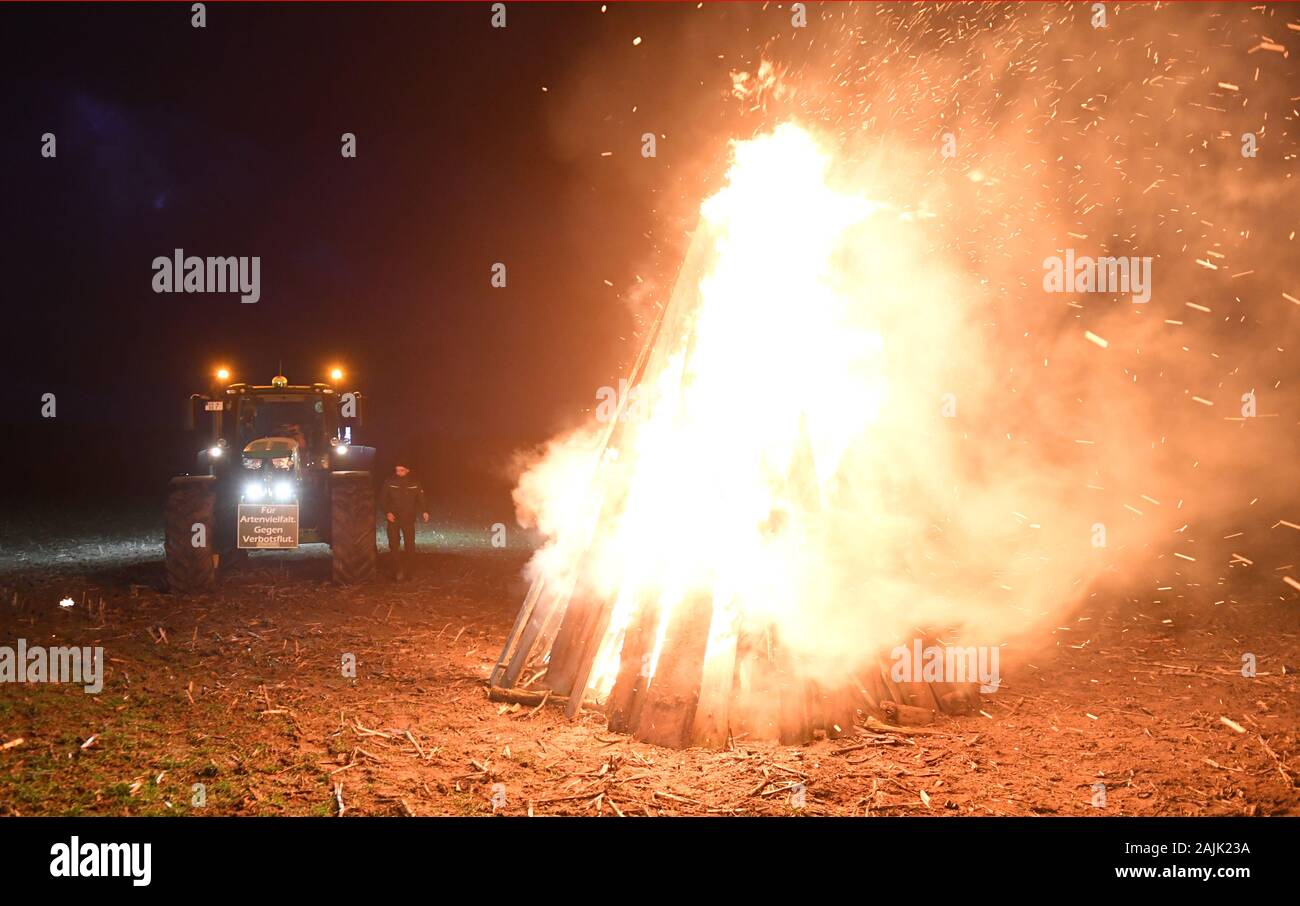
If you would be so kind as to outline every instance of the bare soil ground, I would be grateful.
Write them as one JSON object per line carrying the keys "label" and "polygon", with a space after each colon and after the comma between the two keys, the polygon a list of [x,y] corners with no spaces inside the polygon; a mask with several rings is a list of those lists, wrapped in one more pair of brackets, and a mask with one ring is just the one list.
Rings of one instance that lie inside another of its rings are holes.
{"label": "bare soil ground", "polygon": [[[0,815],[492,815],[1299,815],[1300,638],[1295,598],[1250,584],[1146,605],[1101,592],[1029,663],[1005,666],[1003,689],[984,698],[981,716],[941,720],[917,735],[868,732],[793,748],[736,738],[729,751],[662,750],[607,731],[599,713],[568,723],[558,711],[489,703],[485,683],[523,594],[524,548],[492,549],[488,527],[440,525],[423,531],[416,576],[403,584],[385,578],[359,591],[332,586],[326,549],[256,556],[209,597],[178,598],[162,592],[159,532],[149,517],[111,537],[58,538],[15,523],[0,536],[0,644],[103,646],[108,667],[101,695],[68,685],[0,684]],[[1258,675],[1242,677],[1242,652],[1257,656]],[[341,665],[347,653],[356,657],[356,678],[345,677]],[[1104,809],[1094,805],[1097,783],[1105,784]]]}

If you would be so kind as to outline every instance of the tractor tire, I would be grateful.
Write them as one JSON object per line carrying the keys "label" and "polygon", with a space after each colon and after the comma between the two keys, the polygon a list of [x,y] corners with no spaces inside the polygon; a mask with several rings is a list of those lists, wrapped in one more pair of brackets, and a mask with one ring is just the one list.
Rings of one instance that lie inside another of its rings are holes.
{"label": "tractor tire", "polygon": [[371,579],[375,573],[377,553],[376,546],[376,523],[374,495],[370,472],[357,471],[331,473],[331,521],[332,577],[335,582],[346,585],[362,583]]}
{"label": "tractor tire", "polygon": [[[216,572],[213,555],[215,480],[212,476],[180,476],[170,480],[165,510],[165,569],[168,589],[174,594],[195,594],[212,590]],[[196,537],[195,529],[199,525],[203,526],[201,537]],[[202,540],[202,544],[196,547],[195,540]]]}

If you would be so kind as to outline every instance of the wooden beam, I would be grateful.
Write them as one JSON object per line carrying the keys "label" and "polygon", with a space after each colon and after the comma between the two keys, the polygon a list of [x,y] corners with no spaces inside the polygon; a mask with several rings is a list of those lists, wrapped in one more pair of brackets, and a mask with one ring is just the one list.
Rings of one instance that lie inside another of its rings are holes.
{"label": "wooden beam", "polygon": [[[516,643],[533,614],[538,599],[545,583],[543,578],[539,576],[533,580],[492,672],[489,681],[490,686],[498,686],[505,671],[508,660],[512,654]],[[513,681],[505,684],[512,685]]]}
{"label": "wooden beam", "polygon": [[706,594],[697,593],[688,596],[673,609],[666,631],[664,644],[635,734],[641,741],[673,748],[684,748],[689,744],[700,693],[700,685],[713,608],[711,598]]}
{"label": "wooden beam", "polygon": [[857,716],[854,695],[854,681],[851,676],[847,676],[827,693],[824,707],[825,721],[825,731],[829,739],[836,739],[853,734]]}
{"label": "wooden beam", "polygon": [[889,699],[889,693],[881,679],[879,665],[873,661],[864,669],[860,670],[856,676],[858,683],[858,688],[869,711],[877,717],[881,716],[880,707],[883,702]]}
{"label": "wooden beam", "polygon": [[543,636],[548,625],[554,621],[559,593],[553,588],[547,591],[534,608],[516,646],[510,662],[495,685],[510,687],[514,685],[527,664],[539,637]]}
{"label": "wooden beam", "polygon": [[590,634],[600,602],[583,592],[575,591],[569,598],[561,620],[559,630],[551,647],[545,685],[557,693],[567,695],[571,693],[582,653],[584,641]]}
{"label": "wooden beam", "polygon": [[609,730],[616,732],[627,732],[634,728],[644,702],[644,694],[649,686],[648,661],[652,654],[658,623],[659,609],[657,600],[648,600],[641,603],[626,630],[620,655],[619,670],[606,705]]}
{"label": "wooden beam", "polygon": [[577,651],[575,670],[570,690],[571,700],[565,711],[566,717],[575,717],[583,700],[594,664],[604,643],[614,609],[614,602],[600,601],[596,605],[585,637],[581,641]]}
{"label": "wooden beam", "polygon": [[931,709],[892,702],[887,702],[882,706],[888,721],[897,726],[924,726],[933,722],[937,713]]}
{"label": "wooden beam", "polygon": [[537,705],[545,701],[549,703],[563,703],[568,701],[567,697],[554,694],[548,691],[542,692],[492,686],[489,690],[489,701],[515,703],[525,705]]}
{"label": "wooden beam", "polygon": [[782,744],[801,744],[812,739],[812,731],[808,709],[808,699],[806,682],[797,670],[792,654],[781,642],[779,635],[773,631],[773,655],[777,685],[779,708],[778,739]]}
{"label": "wooden beam", "polygon": [[737,650],[734,627],[716,625],[722,622],[723,616],[715,607],[709,631],[711,637],[716,636],[714,648],[707,648],[700,684],[700,692],[691,733],[692,744],[718,749],[725,748],[730,734],[729,724]]}
{"label": "wooden beam", "polygon": [[899,683],[898,686],[901,697],[898,702],[904,705],[933,711],[937,711],[939,707],[936,697],[928,682],[920,681]]}
{"label": "wooden beam", "polygon": [[[489,691],[489,700],[494,702],[513,703],[528,706],[537,706],[543,703],[550,704],[565,704],[571,700],[568,696],[557,695],[548,691],[523,690],[511,688],[491,687]],[[583,710],[600,710],[585,702],[582,706]]]}
{"label": "wooden beam", "polygon": [[960,715],[973,714],[980,709],[980,695],[978,683],[937,683],[932,685],[940,708],[945,714]]}
{"label": "wooden beam", "polygon": [[731,736],[736,737],[744,735],[756,739],[774,739],[778,736],[779,716],[775,670],[770,654],[770,635],[768,626],[742,625],[737,636],[731,695],[732,705],[728,719]]}

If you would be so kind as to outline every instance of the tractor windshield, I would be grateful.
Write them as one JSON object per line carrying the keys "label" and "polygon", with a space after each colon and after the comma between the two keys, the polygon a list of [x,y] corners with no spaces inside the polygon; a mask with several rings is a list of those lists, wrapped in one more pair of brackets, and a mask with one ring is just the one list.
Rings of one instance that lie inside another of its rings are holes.
{"label": "tractor windshield", "polygon": [[239,426],[239,441],[242,446],[255,439],[274,436],[293,438],[306,449],[315,451],[320,449],[324,441],[324,402],[318,397],[278,395],[273,397],[247,398],[241,402]]}

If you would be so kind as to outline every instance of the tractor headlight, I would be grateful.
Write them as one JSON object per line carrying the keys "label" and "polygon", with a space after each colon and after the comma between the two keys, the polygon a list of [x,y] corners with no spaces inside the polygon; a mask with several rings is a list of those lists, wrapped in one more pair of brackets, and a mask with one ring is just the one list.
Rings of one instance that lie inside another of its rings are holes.
{"label": "tractor headlight", "polygon": [[259,482],[250,482],[245,489],[245,496],[250,500],[257,501],[262,499],[265,495],[265,487]]}
{"label": "tractor headlight", "polygon": [[291,456],[287,457],[271,458],[271,464],[274,469],[281,470],[287,470],[292,468],[293,460]]}
{"label": "tractor headlight", "polygon": [[257,470],[261,468],[264,461],[260,458],[244,456],[242,459],[243,467],[250,470]]}
{"label": "tractor headlight", "polygon": [[215,445],[208,449],[210,457],[214,459],[219,458],[223,455],[223,448]]}
{"label": "tractor headlight", "polygon": [[334,448],[336,455],[341,456],[345,456],[348,452],[348,446],[345,444],[340,444]]}
{"label": "tractor headlight", "polygon": [[287,481],[281,481],[276,483],[274,490],[276,500],[289,500],[293,498],[293,487],[291,483]]}

